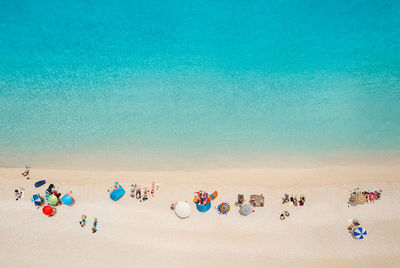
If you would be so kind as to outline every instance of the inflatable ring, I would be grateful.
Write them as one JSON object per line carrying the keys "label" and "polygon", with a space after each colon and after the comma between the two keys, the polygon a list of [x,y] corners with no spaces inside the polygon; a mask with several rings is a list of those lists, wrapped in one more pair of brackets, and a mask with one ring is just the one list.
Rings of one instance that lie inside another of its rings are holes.
{"label": "inflatable ring", "polygon": [[208,211],[211,207],[211,202],[208,202],[208,203],[204,205],[196,204],[196,206],[198,210],[198,211],[203,212],[204,212]]}

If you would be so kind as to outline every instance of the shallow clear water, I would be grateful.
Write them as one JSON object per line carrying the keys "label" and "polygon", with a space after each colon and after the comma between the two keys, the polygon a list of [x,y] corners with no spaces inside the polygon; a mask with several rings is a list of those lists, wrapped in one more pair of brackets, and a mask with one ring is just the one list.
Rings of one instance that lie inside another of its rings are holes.
{"label": "shallow clear water", "polygon": [[14,165],[26,162],[43,165],[59,161],[79,162],[88,157],[95,163],[98,156],[109,161],[127,159],[147,165],[184,159],[186,163],[215,158],[234,158],[269,157],[275,155],[313,155],[360,152],[400,151],[400,1],[394,1],[240,1],[101,1],[6,1],[0,11],[0,165]]}

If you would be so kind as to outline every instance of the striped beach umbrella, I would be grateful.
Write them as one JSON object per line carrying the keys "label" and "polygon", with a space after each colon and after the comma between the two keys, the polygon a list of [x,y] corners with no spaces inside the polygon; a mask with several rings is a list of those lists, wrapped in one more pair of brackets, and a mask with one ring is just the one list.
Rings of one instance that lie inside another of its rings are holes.
{"label": "striped beach umbrella", "polygon": [[218,211],[222,214],[227,214],[230,210],[230,205],[228,203],[225,202],[221,203],[218,207]]}
{"label": "striped beach umbrella", "polygon": [[35,194],[36,195],[33,195],[32,199],[31,199],[34,204],[35,205],[39,206],[42,202],[41,197],[39,195]]}
{"label": "striped beach umbrella", "polygon": [[355,239],[363,239],[366,234],[367,236],[367,231],[360,226],[358,226],[353,228],[353,232],[352,234]]}
{"label": "striped beach umbrella", "polygon": [[367,200],[365,196],[361,193],[357,193],[355,197],[355,202],[358,204],[362,204],[366,203]]}

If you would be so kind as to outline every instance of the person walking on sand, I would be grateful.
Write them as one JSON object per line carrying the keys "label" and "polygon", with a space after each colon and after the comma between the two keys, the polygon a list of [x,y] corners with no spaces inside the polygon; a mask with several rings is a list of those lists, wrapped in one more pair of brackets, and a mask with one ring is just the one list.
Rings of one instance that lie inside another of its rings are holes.
{"label": "person walking on sand", "polygon": [[92,229],[92,233],[98,232],[97,231],[97,218],[95,218],[94,221]]}
{"label": "person walking on sand", "polygon": [[84,227],[86,223],[86,220],[87,216],[83,214],[82,213],[81,220],[80,222],[79,222],[82,228],[83,227]]}

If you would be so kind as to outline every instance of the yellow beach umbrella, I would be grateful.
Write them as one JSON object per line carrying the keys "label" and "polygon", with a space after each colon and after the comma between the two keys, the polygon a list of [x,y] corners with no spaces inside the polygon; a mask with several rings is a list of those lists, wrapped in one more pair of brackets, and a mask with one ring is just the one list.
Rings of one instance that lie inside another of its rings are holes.
{"label": "yellow beach umbrella", "polygon": [[357,204],[362,204],[366,203],[367,199],[366,198],[363,194],[359,193],[357,195],[356,193],[355,200]]}

